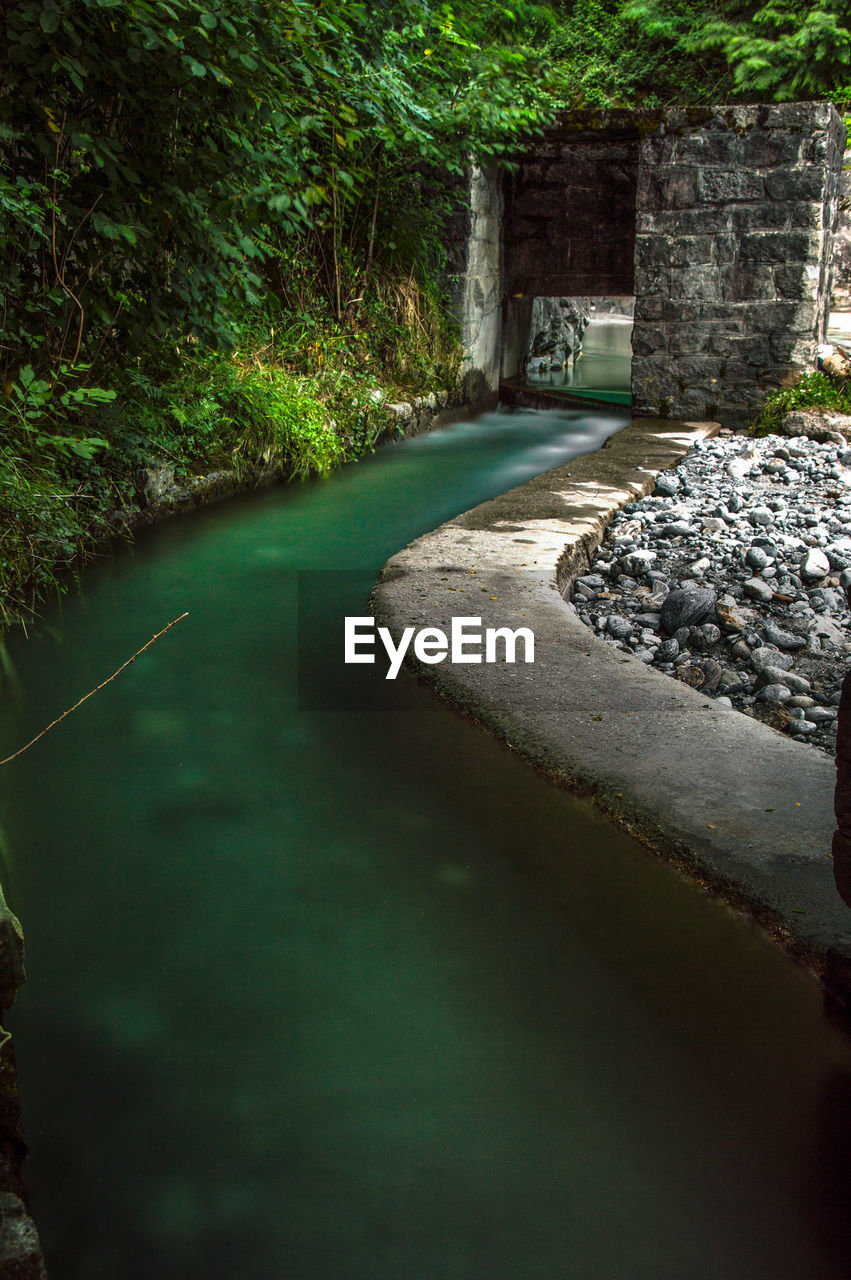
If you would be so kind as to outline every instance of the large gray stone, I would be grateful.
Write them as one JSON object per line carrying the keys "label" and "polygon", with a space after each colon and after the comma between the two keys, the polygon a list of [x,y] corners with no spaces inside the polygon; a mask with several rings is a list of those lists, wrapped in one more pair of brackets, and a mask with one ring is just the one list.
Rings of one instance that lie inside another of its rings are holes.
{"label": "large gray stone", "polygon": [[660,619],[662,627],[671,636],[680,629],[684,627],[696,626],[713,618],[717,596],[714,589],[688,585],[669,592],[661,606]]}
{"label": "large gray stone", "polygon": [[747,595],[758,601],[767,602],[772,599],[774,592],[773,587],[763,578],[755,577],[747,580],[744,584],[744,590]]}
{"label": "large gray stone", "polygon": [[769,666],[781,670],[788,670],[793,664],[792,656],[769,646],[755,648],[751,653],[750,662],[754,670],[758,672]]}
{"label": "large gray stone", "polygon": [[847,436],[851,436],[851,416],[838,414],[827,411],[798,411],[784,413],[780,426],[781,434],[791,437],[804,436],[819,442],[844,443]]}
{"label": "large gray stone", "polygon": [[779,649],[793,651],[805,647],[808,642],[805,637],[786,631],[775,625],[771,620],[767,618],[763,628],[766,640]]}
{"label": "large gray stone", "polygon": [[815,546],[809,550],[800,567],[801,576],[810,581],[816,581],[828,575],[830,571],[830,563],[825,553]]}
{"label": "large gray stone", "polygon": [[757,687],[761,688],[767,685],[785,685],[792,693],[805,694],[811,690],[811,682],[804,677],[787,670],[768,665],[760,669],[757,679]]}
{"label": "large gray stone", "polygon": [[781,705],[788,702],[791,696],[791,692],[789,688],[782,684],[766,684],[758,692],[757,697],[759,701],[775,705]]}

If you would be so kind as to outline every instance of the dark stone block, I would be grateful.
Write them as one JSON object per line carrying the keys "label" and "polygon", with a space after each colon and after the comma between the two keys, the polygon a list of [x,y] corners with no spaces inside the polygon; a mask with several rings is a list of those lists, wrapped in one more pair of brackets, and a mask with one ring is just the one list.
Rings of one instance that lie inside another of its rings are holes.
{"label": "dark stone block", "polygon": [[722,131],[710,131],[693,133],[676,139],[675,155],[677,163],[688,163],[702,165],[733,165],[737,163],[741,146],[740,139],[735,132],[726,129]]}
{"label": "dark stone block", "polygon": [[668,296],[670,289],[670,270],[663,267],[643,267],[636,263],[634,275],[635,283],[635,292],[637,296],[650,295],[650,296],[659,295]]}
{"label": "dark stone block", "polygon": [[707,386],[690,387],[683,393],[679,393],[672,409],[672,416],[688,419],[693,418],[715,418],[719,405],[722,401],[724,389],[718,382]]}
{"label": "dark stone block", "polygon": [[721,296],[729,301],[738,302],[756,299],[773,299],[775,295],[774,275],[769,265],[758,265],[748,262],[743,262],[739,265],[721,267]]}
{"label": "dark stone block", "polygon": [[775,266],[773,272],[777,296],[783,299],[804,299],[812,296],[815,282],[810,278],[806,264],[795,263],[779,266]]}
{"label": "dark stone block", "polygon": [[805,163],[821,166],[825,166],[829,161],[832,149],[830,137],[825,133],[820,133],[804,140],[801,149],[801,160]]}
{"label": "dark stone block", "polygon": [[636,215],[636,228],[643,234],[692,235],[712,235],[729,232],[732,225],[731,212],[721,208],[702,208],[694,210],[646,210]]}
{"label": "dark stone block", "polygon": [[814,331],[816,319],[816,308],[812,302],[778,301],[755,301],[747,305],[746,318],[745,322],[751,332],[774,333],[791,333],[806,334]]}
{"label": "dark stone block", "polygon": [[723,333],[710,331],[709,349],[712,353],[726,358],[728,376],[732,361],[741,360],[762,367],[770,364],[769,339],[763,335]]}
{"label": "dark stone block", "polygon": [[758,120],[766,128],[792,130],[811,135],[821,129],[827,129],[831,122],[832,108],[830,104],[823,102],[807,102],[805,103],[790,103],[766,104],[752,110],[759,113]]}
{"label": "dark stone block", "polygon": [[637,209],[687,209],[695,206],[698,202],[698,170],[694,169],[679,168],[675,166],[666,166],[653,170],[639,170],[637,190]]}
{"label": "dark stone block", "polygon": [[654,166],[671,163],[673,161],[676,139],[670,135],[656,135],[642,139],[640,146],[640,160],[642,164]]}
{"label": "dark stone block", "polygon": [[632,348],[634,356],[650,356],[667,351],[667,335],[664,329],[656,327],[649,327],[640,323],[635,325],[632,338]]}
{"label": "dark stone block", "polygon": [[735,201],[750,201],[763,199],[763,182],[760,176],[748,170],[736,169],[706,169],[700,173],[698,187],[701,200],[710,203],[727,203]]}
{"label": "dark stone block", "polygon": [[669,265],[671,242],[667,237],[654,235],[652,236],[637,236],[635,244],[635,264],[637,269],[661,267]]}
{"label": "dark stone block", "polygon": [[815,167],[781,170],[767,174],[765,178],[765,191],[769,199],[784,202],[816,201],[824,199],[826,173],[824,169]]}
{"label": "dark stone block", "polygon": [[725,383],[734,385],[751,386],[755,381],[770,380],[776,383],[777,373],[776,364],[770,358],[761,363],[746,361],[726,361],[724,372]]}
{"label": "dark stone block", "polygon": [[738,233],[749,232],[760,232],[766,230],[782,230],[787,228],[789,220],[789,205],[779,202],[763,201],[754,205],[741,205],[731,210],[731,219],[733,230]]}
{"label": "dark stone block", "polygon": [[748,322],[751,304],[707,300],[700,303],[699,312],[701,320],[708,322],[721,322],[725,324],[737,325],[742,329]]}
{"label": "dark stone block", "polygon": [[721,282],[719,270],[712,266],[695,266],[697,267],[676,268],[671,271],[670,295],[673,300],[679,298],[697,301],[712,301],[721,299]]}
{"label": "dark stone block", "polygon": [[816,365],[817,347],[816,335],[812,332],[804,335],[787,332],[772,334],[770,338],[770,347],[772,358],[775,362],[814,369]]}
{"label": "dark stone block", "polygon": [[725,367],[722,358],[708,355],[706,356],[689,356],[678,359],[671,369],[672,377],[679,383],[683,383],[683,391],[690,382],[710,383],[714,379],[724,376]]}
{"label": "dark stone block", "polygon": [[794,229],[802,228],[818,230],[824,225],[830,225],[828,220],[824,216],[824,208],[822,202],[800,202],[788,205],[789,226]]}
{"label": "dark stone block", "polygon": [[819,247],[818,238],[802,231],[768,232],[761,234],[748,234],[742,236],[739,254],[741,261],[784,264],[792,261],[805,262],[818,257]]}
{"label": "dark stone block", "polygon": [[721,234],[712,238],[711,243],[712,261],[719,265],[732,263],[736,259],[738,247],[738,237],[732,234]]}
{"label": "dark stone block", "polygon": [[663,302],[661,298],[655,297],[642,297],[636,299],[634,316],[636,322],[643,321],[652,321],[662,319],[663,311]]}
{"label": "dark stone block", "polygon": [[797,163],[801,146],[801,135],[778,130],[768,133],[756,131],[743,140],[741,158],[744,165],[751,168],[763,168],[781,165],[791,165]]}
{"label": "dark stone block", "polygon": [[701,355],[710,352],[711,329],[699,323],[688,323],[684,322],[673,326],[674,331],[670,345],[681,355]]}
{"label": "dark stone block", "polygon": [[680,298],[673,300],[666,298],[662,300],[662,318],[667,323],[679,324],[686,322],[699,320],[702,315],[702,304],[696,301],[687,300]]}

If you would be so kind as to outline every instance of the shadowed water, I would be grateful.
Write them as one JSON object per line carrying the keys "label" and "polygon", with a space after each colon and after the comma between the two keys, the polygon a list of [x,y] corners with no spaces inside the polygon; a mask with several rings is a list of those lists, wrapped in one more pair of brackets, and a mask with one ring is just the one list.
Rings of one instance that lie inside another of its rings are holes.
{"label": "shadowed water", "polygon": [[[33,1153],[27,1173],[54,1280],[226,1280],[662,1280],[838,1280],[848,1272],[849,1045],[823,1018],[818,987],[752,930],[405,677],[370,712],[324,697],[340,683],[343,615],[363,612],[368,585],[391,552],[448,516],[597,444],[626,420],[612,413],[495,414],[387,449],[326,482],[270,492],[164,525],[86,576],[85,591],[11,649],[18,685],[6,693],[1,745],[11,750],[104,677],[175,615],[190,614],[126,672],[0,775],[11,897],[26,926],[30,980],[12,1014]],[[299,575],[307,571],[326,626],[309,625],[314,652],[301,677],[324,687],[297,691]]]}

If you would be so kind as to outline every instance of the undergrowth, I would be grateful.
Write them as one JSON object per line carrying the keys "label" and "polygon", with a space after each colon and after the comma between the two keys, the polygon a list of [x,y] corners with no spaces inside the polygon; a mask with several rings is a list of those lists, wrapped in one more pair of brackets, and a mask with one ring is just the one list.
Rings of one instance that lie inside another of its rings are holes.
{"label": "undergrowth", "polygon": [[851,384],[843,380],[835,380],[822,372],[813,372],[803,376],[793,385],[779,389],[769,394],[759,416],[749,424],[750,434],[758,436],[780,433],[783,416],[790,411],[813,409],[827,409],[851,414]]}
{"label": "undergrowth", "polygon": [[224,468],[249,478],[259,469],[277,471],[288,482],[326,476],[335,468],[372,450],[392,420],[383,403],[455,386],[459,368],[458,344],[435,292],[409,277],[378,276],[356,312],[338,323],[317,302],[296,312],[270,306],[246,315],[231,351],[203,350],[196,341],[162,342],[156,352],[114,371],[109,391],[89,384],[87,367],[63,368],[59,376],[39,376],[27,365],[4,387],[0,405],[0,629],[33,618],[49,595],[64,591],[73,570],[121,523],[116,516],[138,502],[139,473],[150,467],[171,467],[177,481]]}

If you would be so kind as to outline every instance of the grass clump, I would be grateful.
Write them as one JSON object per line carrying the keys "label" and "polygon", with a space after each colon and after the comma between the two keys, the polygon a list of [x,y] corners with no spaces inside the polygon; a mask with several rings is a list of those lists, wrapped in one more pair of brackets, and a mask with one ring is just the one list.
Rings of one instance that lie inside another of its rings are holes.
{"label": "grass clump", "polygon": [[824,409],[842,413],[851,413],[851,384],[844,380],[836,380],[821,372],[813,372],[803,376],[793,384],[770,393],[759,416],[749,424],[750,435],[759,436],[781,433],[783,415],[790,411]]}

